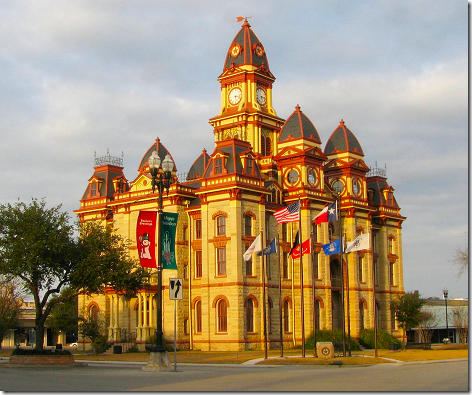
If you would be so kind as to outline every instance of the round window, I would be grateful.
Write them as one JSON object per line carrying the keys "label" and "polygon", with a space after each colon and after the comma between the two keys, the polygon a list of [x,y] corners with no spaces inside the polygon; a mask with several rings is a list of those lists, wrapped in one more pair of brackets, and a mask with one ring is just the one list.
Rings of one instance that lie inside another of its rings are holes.
{"label": "round window", "polygon": [[343,192],[344,188],[344,183],[342,181],[338,180],[336,180],[333,184],[332,186],[335,192],[339,194],[341,194]]}
{"label": "round window", "polygon": [[316,172],[313,168],[311,168],[308,173],[308,181],[311,186],[315,186],[317,181],[317,177]]}
{"label": "round window", "polygon": [[353,191],[355,195],[359,195],[361,191],[361,185],[359,181],[357,179],[353,181]]}
{"label": "round window", "polygon": [[291,170],[288,174],[287,179],[288,183],[293,184],[297,183],[298,179],[298,172],[295,170]]}

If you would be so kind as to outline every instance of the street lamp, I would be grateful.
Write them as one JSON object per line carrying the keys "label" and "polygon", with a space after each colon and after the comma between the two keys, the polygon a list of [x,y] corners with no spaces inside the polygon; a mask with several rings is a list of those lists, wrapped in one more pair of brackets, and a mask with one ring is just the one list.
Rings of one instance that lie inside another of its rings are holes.
{"label": "street lamp", "polygon": [[[157,281],[157,293],[156,297],[157,303],[156,341],[155,348],[151,351],[158,353],[167,353],[163,344],[162,313],[162,272],[163,268],[162,261],[162,242],[161,238],[162,226],[163,198],[164,188],[168,193],[172,180],[172,171],[174,168],[174,163],[169,155],[166,156],[161,165],[161,160],[156,150],[154,150],[148,160],[150,171],[152,178],[152,192],[155,193],[156,186],[159,194],[158,201],[158,231],[157,254],[157,272],[158,276]],[[158,360],[162,361],[162,357]]]}
{"label": "street lamp", "polygon": [[448,294],[448,290],[446,287],[443,291],[443,296],[445,300],[446,314],[446,321],[447,339],[449,339],[448,322],[448,313],[447,306]]}

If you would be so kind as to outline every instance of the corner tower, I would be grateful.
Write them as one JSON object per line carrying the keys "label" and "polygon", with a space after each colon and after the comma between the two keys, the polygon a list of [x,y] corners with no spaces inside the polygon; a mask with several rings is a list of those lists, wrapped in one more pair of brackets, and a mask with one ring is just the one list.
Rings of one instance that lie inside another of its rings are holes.
{"label": "corner tower", "polygon": [[270,71],[267,57],[264,47],[245,18],[245,20],[240,30],[233,40],[226,55],[223,72],[218,78],[221,85],[221,108],[218,115],[209,120],[214,130],[215,144],[233,137],[250,143],[257,161],[264,173],[276,166],[272,161],[272,157],[276,152],[277,137],[284,120],[278,117],[272,106],[272,88],[275,78]]}

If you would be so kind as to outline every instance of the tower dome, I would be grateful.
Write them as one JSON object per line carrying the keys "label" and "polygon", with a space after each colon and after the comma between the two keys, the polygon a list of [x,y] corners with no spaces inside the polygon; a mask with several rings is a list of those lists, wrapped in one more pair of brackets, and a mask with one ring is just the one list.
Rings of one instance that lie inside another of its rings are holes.
{"label": "tower dome", "polygon": [[321,140],[319,135],[315,127],[308,117],[300,110],[300,106],[298,104],[292,114],[286,121],[281,130],[279,139],[279,143],[283,142],[289,139],[298,139],[302,138],[313,141],[317,143],[321,144]]}
{"label": "tower dome", "polygon": [[259,39],[253,31],[246,18],[241,28],[233,40],[229,48],[224,65],[224,71],[235,66],[247,65],[251,65],[257,68],[263,67],[264,69],[268,70],[269,66],[265,50]]}
{"label": "tower dome", "polygon": [[333,132],[328,140],[324,151],[325,155],[343,152],[349,152],[363,156],[364,154],[361,146],[359,142],[355,136],[345,125],[344,121],[341,120],[339,125]]}

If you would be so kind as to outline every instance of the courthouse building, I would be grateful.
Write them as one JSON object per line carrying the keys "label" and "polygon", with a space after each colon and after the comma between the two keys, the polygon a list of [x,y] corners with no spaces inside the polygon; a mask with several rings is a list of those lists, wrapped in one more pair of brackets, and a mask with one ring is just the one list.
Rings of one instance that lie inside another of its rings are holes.
{"label": "courthouse building", "polygon": [[[215,116],[208,121],[213,129],[215,144],[213,151],[196,151],[194,164],[188,169],[177,168],[180,173],[163,199],[165,212],[179,213],[176,241],[177,270],[163,270],[163,327],[165,341],[172,343],[174,338],[174,302],[168,299],[169,278],[184,278],[183,300],[177,302],[177,342],[180,349],[211,350],[237,350],[264,348],[264,305],[266,313],[268,345],[279,349],[281,333],[285,347],[301,346],[303,332],[307,338],[315,327],[322,329],[341,328],[345,311],[344,323],[349,322],[351,335],[357,337],[361,328],[373,328],[375,299],[378,327],[400,337],[391,304],[396,295],[403,293],[402,224],[404,219],[394,196],[394,188],[388,184],[385,170],[366,166],[362,145],[338,114],[328,114],[333,120],[333,130],[324,143],[314,124],[295,102],[293,112],[287,120],[280,118],[273,107],[273,95],[285,93],[274,90],[275,82],[264,46],[245,20],[225,55],[222,72],[214,89],[221,89],[221,104],[215,103]],[[137,258],[136,227],[139,211],[158,209],[158,192],[153,193],[148,159],[156,149],[161,159],[172,153],[165,148],[165,142],[157,138],[144,148],[137,175],[129,179],[125,176],[121,158],[108,155],[95,159],[95,167],[76,212],[81,221],[99,221],[113,225],[124,238],[131,240],[130,254]],[[79,310],[102,316],[106,319],[110,341],[120,341],[124,334],[133,335],[141,349],[156,329],[156,269],[150,269],[152,276],[149,284],[134,298],[120,296],[110,289],[103,295],[79,297]],[[312,253],[302,257],[303,273],[299,260],[288,255],[300,222],[277,225],[273,212],[300,200],[300,221],[303,241],[312,236]],[[325,255],[321,246],[340,237],[341,230],[345,241],[352,241],[360,234],[372,232],[372,249],[343,255]],[[262,231],[265,246],[277,236],[279,241],[278,254],[267,255],[267,279],[262,278],[262,258],[255,256],[246,262],[242,255]],[[314,225],[312,219],[327,205],[336,199],[338,192],[341,200],[342,231],[337,222]],[[342,276],[340,259],[345,261],[347,273]],[[343,304],[342,277],[347,289]]]}

